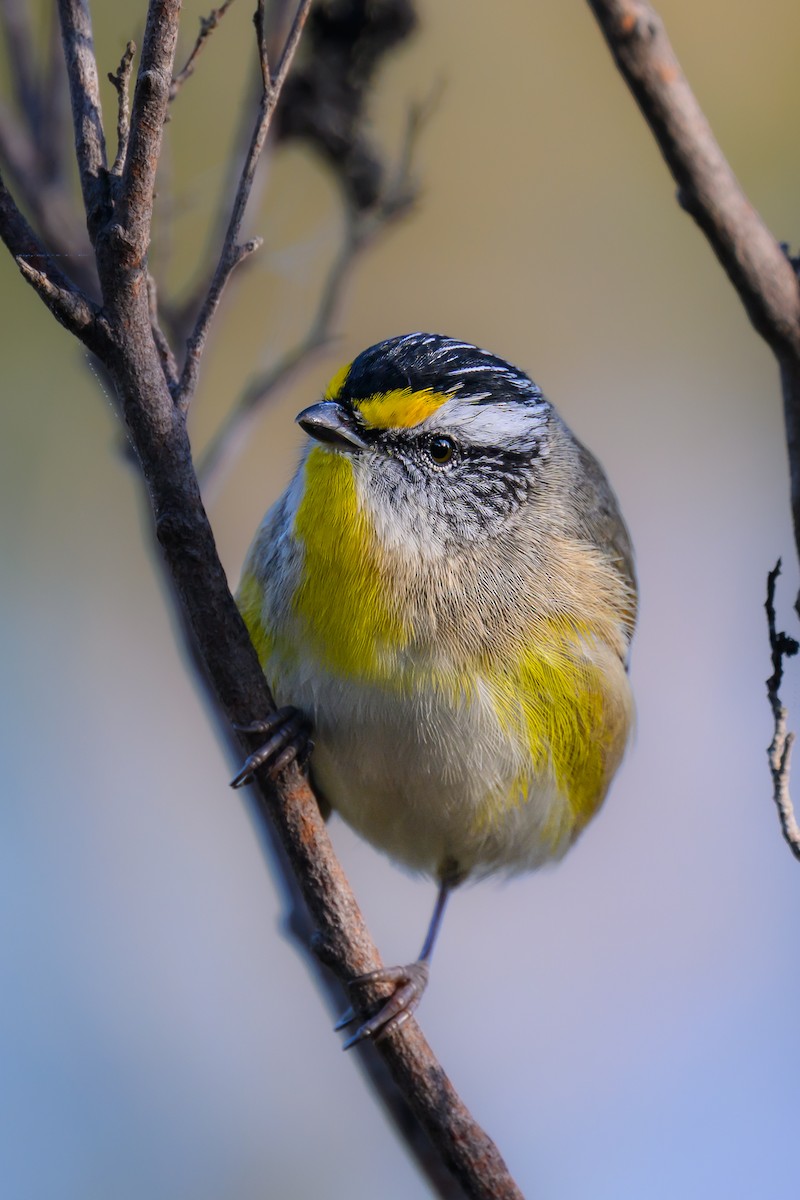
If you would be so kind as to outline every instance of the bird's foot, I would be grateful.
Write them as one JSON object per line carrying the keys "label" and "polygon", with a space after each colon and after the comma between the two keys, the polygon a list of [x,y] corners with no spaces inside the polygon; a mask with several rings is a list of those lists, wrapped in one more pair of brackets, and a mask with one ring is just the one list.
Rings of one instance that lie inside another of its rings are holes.
{"label": "bird's foot", "polygon": [[[343,1049],[347,1050],[365,1039],[377,1040],[396,1030],[411,1017],[417,1006],[427,985],[429,976],[429,963],[421,959],[409,965],[380,969],[357,977],[350,982],[351,988],[374,983],[395,983],[395,989],[374,1016],[363,1022],[353,1036],[344,1043]],[[336,1030],[345,1028],[357,1019],[357,1015],[351,1007],[336,1024]]]}
{"label": "bird's foot", "polygon": [[273,780],[293,761],[297,761],[300,766],[304,766],[313,748],[313,743],[310,738],[310,724],[304,714],[294,707],[285,707],[277,710],[264,720],[247,725],[234,725],[238,732],[267,735],[265,742],[246,759],[240,770],[231,782],[231,787],[238,788],[250,782],[258,768],[267,767]]}

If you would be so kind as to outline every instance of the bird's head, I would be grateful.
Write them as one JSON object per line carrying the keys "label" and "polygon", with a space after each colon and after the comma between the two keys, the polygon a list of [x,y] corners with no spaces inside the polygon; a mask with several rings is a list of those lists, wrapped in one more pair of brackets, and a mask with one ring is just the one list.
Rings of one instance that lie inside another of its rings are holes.
{"label": "bird's head", "polygon": [[304,431],[333,454],[350,458],[359,498],[371,514],[383,539],[397,543],[410,537],[420,546],[448,548],[489,537],[523,505],[537,486],[558,430],[551,405],[529,377],[503,360],[472,345],[439,335],[415,333],[388,339],[365,350],[333,376],[323,400],[302,411],[296,419]]}

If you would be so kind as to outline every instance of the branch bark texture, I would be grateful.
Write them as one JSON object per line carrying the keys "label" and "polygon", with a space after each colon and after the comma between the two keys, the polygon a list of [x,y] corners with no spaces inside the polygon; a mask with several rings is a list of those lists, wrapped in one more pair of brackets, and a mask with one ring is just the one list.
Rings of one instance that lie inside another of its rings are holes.
{"label": "branch bark texture", "polygon": [[735,288],[752,323],[774,352],[781,372],[786,430],[790,461],[792,510],[796,545],[800,557],[800,290],[795,266],[747,198],[721,150],[683,72],[655,8],[641,0],[588,0],[616,63],[654,137],[678,187],[678,202],[695,219]]}

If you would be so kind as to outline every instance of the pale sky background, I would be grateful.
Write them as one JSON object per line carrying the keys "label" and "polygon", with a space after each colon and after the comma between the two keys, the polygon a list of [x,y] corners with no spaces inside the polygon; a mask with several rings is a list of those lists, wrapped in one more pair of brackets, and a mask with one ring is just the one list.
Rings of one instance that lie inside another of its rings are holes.
{"label": "pale sky background", "polygon": [[[800,868],[780,840],[764,752],[772,733],[763,682],[770,669],[763,606],[767,570],[784,555],[779,608],[787,624],[797,586],[777,372],[698,231],[676,205],[672,182],[584,3],[426,0],[419,34],[383,71],[374,103],[375,136],[397,148],[407,105],[443,80],[442,103],[419,147],[420,209],[363,260],[339,318],[340,337],[269,410],[208,505],[232,585],[257,522],[290,477],[302,439],[292,416],[318,397],[334,368],[377,339],[422,328],[473,340],[527,369],[608,468],[636,544],[643,605],[633,655],[638,735],[603,812],[562,865],[538,875],[463,891],[449,911],[419,1021],[467,1104],[493,1135],[526,1196],[550,1200],[795,1199],[797,1183]],[[226,787],[231,770],[187,673],[153,559],[139,483],[121,455],[118,423],[77,348],[1,255],[0,507],[3,796],[0,817],[0,1181],[13,1200],[291,1200],[428,1196],[363,1084],[295,950],[282,937],[279,899],[242,799]],[[684,66],[744,187],[778,237],[800,244],[800,156],[798,149],[800,10],[794,0],[674,0],[659,5]],[[247,379],[301,336],[322,267],[335,250],[341,222],[326,174],[296,149],[278,159],[249,231],[264,234],[266,246],[217,321],[192,422],[199,448]],[[226,141],[251,48],[250,3],[232,8],[181,97],[170,130],[173,177],[182,212],[169,279],[175,287],[198,257],[226,165]],[[416,954],[433,900],[433,885],[409,878],[334,820],[331,834],[387,962]],[[128,37],[139,38],[144,4],[96,3],[101,74],[115,68]],[[785,696],[800,728],[799,668],[792,664]],[[189,4],[183,23],[184,56],[206,5]],[[111,86],[104,88],[107,125],[114,129]]]}

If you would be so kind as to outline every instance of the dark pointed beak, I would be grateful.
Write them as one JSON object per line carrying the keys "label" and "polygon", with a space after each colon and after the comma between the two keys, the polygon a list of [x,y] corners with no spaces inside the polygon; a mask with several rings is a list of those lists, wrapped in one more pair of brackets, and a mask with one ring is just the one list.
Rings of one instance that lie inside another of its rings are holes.
{"label": "dark pointed beak", "polygon": [[367,444],[357,430],[353,414],[335,401],[322,401],[303,410],[295,419],[305,432],[320,442],[336,444],[345,449],[367,449]]}

